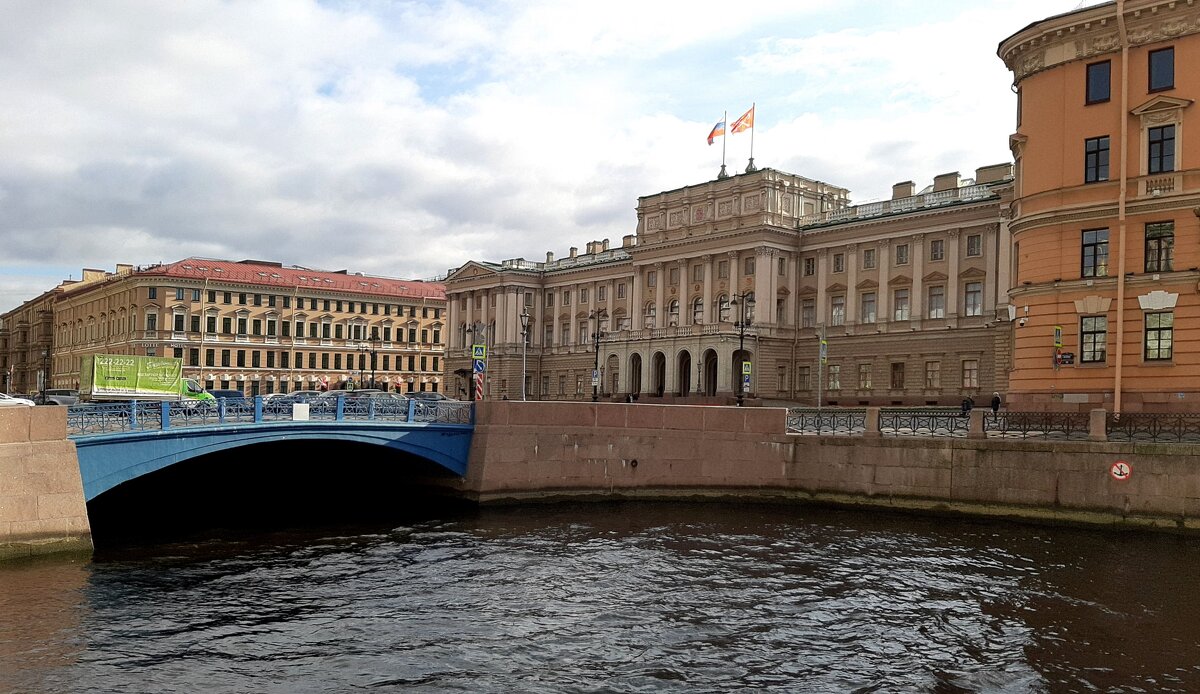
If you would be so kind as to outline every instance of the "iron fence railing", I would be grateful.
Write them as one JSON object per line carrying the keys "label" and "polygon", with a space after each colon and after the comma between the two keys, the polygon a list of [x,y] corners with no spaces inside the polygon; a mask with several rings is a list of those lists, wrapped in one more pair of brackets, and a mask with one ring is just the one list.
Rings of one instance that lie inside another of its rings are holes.
{"label": "iron fence railing", "polygon": [[[982,421],[984,437],[991,438],[1069,440],[1089,440],[1090,415],[1085,413],[1021,412],[1002,411],[997,413],[984,412]],[[970,415],[959,408],[879,408],[877,428],[882,437],[966,437],[970,429]],[[861,408],[789,408],[787,420],[788,432],[797,434],[859,436],[867,431],[867,409]],[[1200,417],[1196,417],[1192,434],[1200,441]]]}
{"label": "iron fence railing", "polygon": [[[111,403],[88,403],[72,405],[67,408],[67,428],[69,436],[84,436],[121,432],[220,425],[249,425],[266,422],[292,421],[295,417],[292,401],[275,402],[257,397],[249,401],[221,400],[215,403],[138,401]],[[409,398],[388,399],[368,398],[345,398],[340,395],[313,400],[309,404],[308,421],[379,421],[427,423],[472,424],[473,403],[468,401],[425,401]]]}
{"label": "iron fence railing", "polygon": [[814,435],[833,435],[848,436],[861,435],[866,429],[866,408],[789,408],[787,418],[787,433]]}
{"label": "iron fence railing", "polygon": [[1001,412],[995,415],[989,412],[984,415],[983,423],[986,436],[993,438],[1006,438],[1060,440],[1088,440],[1090,433],[1090,417],[1089,413],[1067,412]]}
{"label": "iron fence railing", "polygon": [[922,436],[943,437],[966,436],[969,428],[969,417],[959,408],[923,408],[921,409],[881,409],[879,417],[879,432],[885,436]]}
{"label": "iron fence railing", "polygon": [[1143,442],[1177,442],[1200,443],[1200,414],[1188,413],[1125,413],[1117,417],[1111,414],[1107,415],[1106,428],[1109,441]]}

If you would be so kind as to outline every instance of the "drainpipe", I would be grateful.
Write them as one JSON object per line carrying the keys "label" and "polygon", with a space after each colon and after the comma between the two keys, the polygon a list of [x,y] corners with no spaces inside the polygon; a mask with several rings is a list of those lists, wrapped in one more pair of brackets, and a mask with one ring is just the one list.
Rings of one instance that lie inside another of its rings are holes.
{"label": "drainpipe", "polygon": [[1114,417],[1119,417],[1122,407],[1122,384],[1124,353],[1124,334],[1126,251],[1126,208],[1128,177],[1127,163],[1128,143],[1129,46],[1124,12],[1125,0],[1117,0],[1117,18],[1119,39],[1121,44],[1121,112],[1120,149],[1118,215],[1118,233],[1119,255],[1118,259],[1116,324],[1117,324],[1113,406]]}

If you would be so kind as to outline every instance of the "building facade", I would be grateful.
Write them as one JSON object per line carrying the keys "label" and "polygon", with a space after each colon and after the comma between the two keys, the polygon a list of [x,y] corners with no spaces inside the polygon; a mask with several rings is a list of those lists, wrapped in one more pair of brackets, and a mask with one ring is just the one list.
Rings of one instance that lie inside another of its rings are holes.
{"label": "building facade", "polygon": [[[78,387],[81,358],[100,353],[177,357],[183,360],[185,374],[209,388],[233,388],[252,395],[341,388],[349,383],[405,392],[441,391],[443,359],[444,291],[442,284],[312,270],[263,261],[233,261],[193,258],[120,272],[83,286],[65,288],[49,297],[39,330],[20,335],[14,322],[16,352],[48,348],[52,387]],[[35,309],[27,303],[17,313]]]}
{"label": "building facade", "polygon": [[810,404],[958,404],[963,396],[1004,388],[1008,370],[1007,221],[1001,213],[1012,190],[1010,165],[980,169],[974,182],[948,173],[918,195],[911,181],[896,186],[892,200],[849,208],[846,189],[767,168],[639,199],[636,233],[624,237],[618,249],[598,240],[560,260],[472,262],[452,271],[446,282],[450,332],[446,373],[463,393],[469,389],[472,343],[488,346],[484,394],[489,397],[578,400],[596,397],[725,403],[742,396]]}
{"label": "building facade", "polygon": [[1011,223],[1014,284],[1009,296],[1017,311],[1011,391],[1013,403],[1029,409],[1137,411],[1195,410],[1200,404],[1200,296],[1200,168],[1200,139],[1184,135],[1200,85],[1200,73],[1193,69],[1200,57],[1200,7],[1190,2],[1127,0],[1110,2],[1035,22],[1000,43],[999,55],[1013,72],[1018,98],[1017,130],[1009,139],[1015,158],[1016,186]]}

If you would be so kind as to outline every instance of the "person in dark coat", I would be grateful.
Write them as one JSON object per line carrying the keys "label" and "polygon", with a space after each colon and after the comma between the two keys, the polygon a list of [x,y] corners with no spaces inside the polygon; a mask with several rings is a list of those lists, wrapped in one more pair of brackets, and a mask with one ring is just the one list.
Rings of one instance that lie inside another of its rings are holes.
{"label": "person in dark coat", "polygon": [[997,414],[1001,404],[1001,398],[999,392],[994,392],[991,401],[991,408],[994,414]]}
{"label": "person in dark coat", "polygon": [[964,396],[964,398],[961,405],[962,415],[965,416],[969,414],[974,405],[973,400],[970,396]]}

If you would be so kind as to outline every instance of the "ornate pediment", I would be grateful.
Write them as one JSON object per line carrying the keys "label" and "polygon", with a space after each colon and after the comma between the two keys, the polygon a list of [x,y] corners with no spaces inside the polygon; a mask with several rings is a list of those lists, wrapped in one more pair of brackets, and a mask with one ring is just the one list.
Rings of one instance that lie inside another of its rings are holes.
{"label": "ornate pediment", "polygon": [[939,282],[944,282],[949,278],[946,274],[938,271],[934,271],[926,275],[922,278],[924,283]]}
{"label": "ornate pediment", "polygon": [[878,283],[874,280],[870,279],[866,279],[856,284],[856,289],[861,290],[867,290],[874,289],[878,287]]}
{"label": "ornate pediment", "polygon": [[846,285],[839,283],[835,283],[827,286],[827,291],[832,292],[844,292],[846,289]]}
{"label": "ornate pediment", "polygon": [[1112,302],[1112,297],[1103,297],[1096,295],[1090,295],[1074,302],[1078,314],[1083,315],[1091,315],[1107,313]]}
{"label": "ornate pediment", "polygon": [[1139,305],[1141,309],[1150,311],[1155,310],[1175,309],[1179,295],[1178,293],[1171,293],[1160,290],[1156,290],[1144,295],[1138,296]]}
{"label": "ornate pediment", "polygon": [[986,272],[980,268],[972,267],[973,268],[968,268],[959,273],[959,278],[966,279],[977,279],[986,277]]}
{"label": "ornate pediment", "polygon": [[908,286],[912,284],[912,279],[907,276],[900,275],[889,280],[888,285],[889,287]]}
{"label": "ornate pediment", "polygon": [[1137,116],[1142,116],[1150,113],[1176,110],[1185,108],[1193,103],[1193,100],[1185,99],[1163,95],[1158,95],[1139,106],[1131,110],[1131,114]]}
{"label": "ornate pediment", "polygon": [[810,286],[806,286],[800,288],[797,292],[798,296],[807,297],[816,295],[817,291],[815,287]]}

